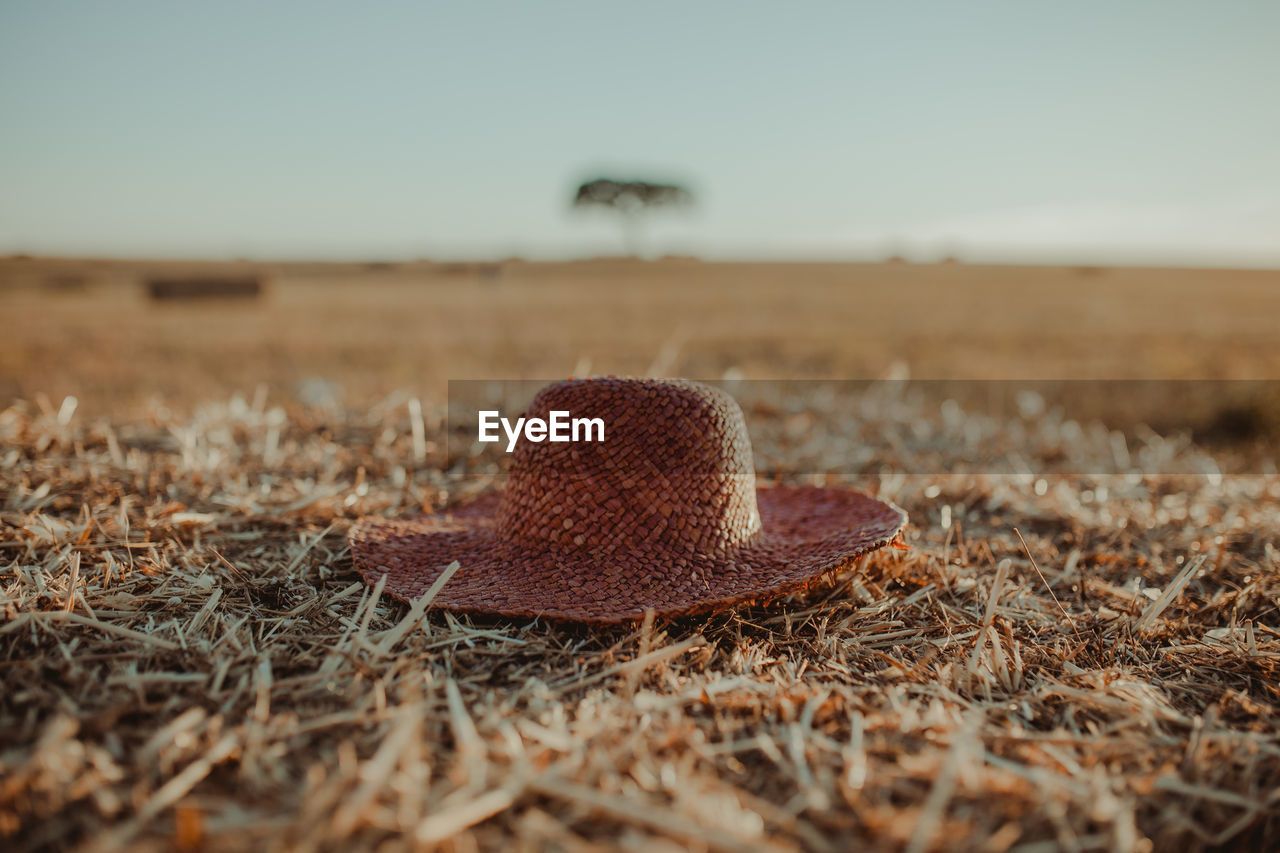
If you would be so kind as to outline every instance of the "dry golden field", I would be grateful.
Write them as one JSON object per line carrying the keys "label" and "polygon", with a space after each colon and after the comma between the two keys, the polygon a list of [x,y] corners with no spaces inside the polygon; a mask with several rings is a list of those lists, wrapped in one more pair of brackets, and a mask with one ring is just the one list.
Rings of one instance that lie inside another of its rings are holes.
{"label": "dry golden field", "polygon": [[[907,550],[886,549],[791,596],[708,616],[605,628],[464,618],[375,596],[354,571],[345,538],[355,518],[439,510],[463,503],[497,482],[490,459],[445,460],[445,380],[474,377],[549,378],[590,373],[823,378],[1280,378],[1280,272],[885,265],[716,265],[697,262],[366,266],[67,262],[0,261],[0,850],[381,850],[1052,851],[1266,850],[1280,846],[1280,491],[1266,412],[1247,474],[1218,473],[1227,451],[1190,437],[1136,429],[1118,454],[1115,433],[1093,421],[1127,405],[1099,383],[1090,398],[998,417],[902,396],[891,386],[825,400],[744,406],[757,460],[781,479],[812,481],[811,457],[875,449],[855,485],[908,510]],[[267,290],[258,301],[154,304],[143,295],[147,276],[262,273]],[[1012,458],[1026,473],[995,473],[970,462]]]}
{"label": "dry golden field", "polygon": [[[1280,378],[1280,272],[924,265],[712,264],[677,260],[647,263],[622,260],[554,264],[432,265],[213,264],[0,260],[0,398],[76,395],[89,414],[134,414],[153,396],[179,406],[253,391],[264,381],[273,393],[290,395],[301,381],[318,378],[338,383],[345,402],[358,405],[399,389],[439,400],[446,380],[487,377],[554,378],[576,373],[680,375],[716,379],[732,368],[751,378],[881,378],[897,363],[919,378]],[[266,289],[259,300],[157,304],[147,299],[140,281],[151,275],[209,272],[263,274]]]}

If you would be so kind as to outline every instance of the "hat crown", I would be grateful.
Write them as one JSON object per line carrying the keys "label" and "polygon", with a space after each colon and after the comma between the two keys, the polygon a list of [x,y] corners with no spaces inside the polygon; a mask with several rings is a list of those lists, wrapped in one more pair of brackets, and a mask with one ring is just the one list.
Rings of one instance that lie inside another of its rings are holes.
{"label": "hat crown", "polygon": [[518,441],[497,519],[498,534],[503,538],[604,555],[617,550],[726,556],[733,548],[749,543],[762,531],[756,500],[753,455],[742,411],[733,398],[718,389],[687,380],[601,378],[563,381],[543,388],[535,398],[526,416],[547,419],[553,411],[569,412],[568,418],[601,418],[605,433],[602,441],[533,442],[523,437]]}

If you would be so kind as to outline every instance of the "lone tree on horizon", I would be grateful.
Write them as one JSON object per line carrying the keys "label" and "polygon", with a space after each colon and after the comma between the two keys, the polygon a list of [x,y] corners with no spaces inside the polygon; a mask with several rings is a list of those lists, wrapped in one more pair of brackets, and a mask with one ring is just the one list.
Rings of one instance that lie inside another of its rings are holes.
{"label": "lone tree on horizon", "polygon": [[667,184],[636,180],[625,181],[608,178],[598,178],[579,185],[573,203],[574,208],[604,207],[621,213],[628,253],[634,255],[638,253],[640,223],[644,213],[653,209],[668,207],[685,207],[693,203],[693,194],[686,188],[676,184]]}

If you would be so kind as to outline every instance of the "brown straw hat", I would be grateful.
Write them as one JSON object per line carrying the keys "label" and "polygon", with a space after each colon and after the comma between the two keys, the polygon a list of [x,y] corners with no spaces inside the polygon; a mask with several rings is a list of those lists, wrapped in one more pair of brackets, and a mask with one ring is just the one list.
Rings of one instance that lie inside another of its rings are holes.
{"label": "brown straw hat", "polygon": [[849,489],[805,486],[756,487],[752,452],[741,408],[723,391],[690,381],[604,378],[572,380],[547,386],[534,399],[527,416],[546,418],[551,410],[604,419],[604,441],[559,443],[518,440],[506,488],[464,507],[405,520],[361,519],[349,534],[355,565],[370,584],[386,576],[385,591],[407,602],[424,594],[454,560],[461,566],[439,591],[432,605],[451,610],[525,618],[537,616],[580,622],[616,622],[642,618],[647,610],[668,616],[718,609],[795,590],[895,540],[907,523],[904,511]]}

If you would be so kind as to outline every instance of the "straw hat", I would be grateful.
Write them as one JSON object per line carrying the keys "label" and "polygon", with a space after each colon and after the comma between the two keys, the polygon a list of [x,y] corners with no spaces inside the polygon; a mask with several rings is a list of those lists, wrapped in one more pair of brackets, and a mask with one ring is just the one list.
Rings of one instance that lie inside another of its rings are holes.
{"label": "straw hat", "polygon": [[355,566],[370,584],[386,576],[385,591],[406,601],[422,596],[453,560],[461,565],[436,596],[433,605],[456,611],[589,622],[616,622],[642,618],[648,608],[665,616],[724,608],[740,602],[777,596],[852,564],[857,558],[896,539],[907,521],[903,510],[848,489],[801,486],[756,487],[752,452],[741,408],[723,391],[690,381],[607,378],[572,380],[547,386],[535,397],[527,416],[546,418],[551,410],[604,419],[605,441],[563,443],[518,441],[505,490],[458,509],[402,520],[363,518],[349,534]]}

